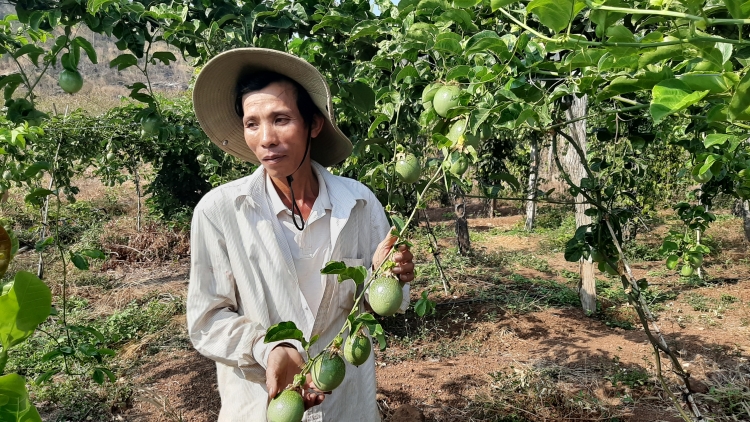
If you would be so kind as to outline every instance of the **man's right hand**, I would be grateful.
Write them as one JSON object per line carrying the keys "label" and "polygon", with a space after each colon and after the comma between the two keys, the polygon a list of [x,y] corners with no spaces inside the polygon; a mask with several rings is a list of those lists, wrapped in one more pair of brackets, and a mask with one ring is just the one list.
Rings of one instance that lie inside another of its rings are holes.
{"label": "man's right hand", "polygon": [[[278,345],[272,351],[269,356],[266,372],[266,384],[269,395],[269,401],[282,391],[288,385],[294,382],[294,376],[300,372],[305,363],[301,354],[294,348],[287,345]],[[302,396],[305,404],[305,410],[322,403],[325,397],[324,393],[317,390],[311,380],[310,374],[307,374],[307,378],[303,388],[303,392]]]}

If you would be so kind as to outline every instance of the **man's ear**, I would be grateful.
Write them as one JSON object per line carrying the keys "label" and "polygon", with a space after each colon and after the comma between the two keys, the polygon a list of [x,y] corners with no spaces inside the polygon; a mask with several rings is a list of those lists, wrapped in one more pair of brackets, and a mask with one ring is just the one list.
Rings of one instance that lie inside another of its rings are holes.
{"label": "man's ear", "polygon": [[313,118],[311,130],[311,137],[314,138],[318,136],[322,129],[325,121],[324,117],[317,113],[313,115]]}

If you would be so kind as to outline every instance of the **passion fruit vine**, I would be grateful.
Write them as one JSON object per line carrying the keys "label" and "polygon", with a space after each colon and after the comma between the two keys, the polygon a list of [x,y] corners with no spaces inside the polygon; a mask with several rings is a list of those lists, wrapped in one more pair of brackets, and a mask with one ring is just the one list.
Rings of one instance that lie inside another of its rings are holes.
{"label": "passion fruit vine", "polygon": [[304,402],[302,397],[298,391],[294,390],[285,390],[269,402],[267,410],[267,418],[269,422],[301,422],[304,412]]}

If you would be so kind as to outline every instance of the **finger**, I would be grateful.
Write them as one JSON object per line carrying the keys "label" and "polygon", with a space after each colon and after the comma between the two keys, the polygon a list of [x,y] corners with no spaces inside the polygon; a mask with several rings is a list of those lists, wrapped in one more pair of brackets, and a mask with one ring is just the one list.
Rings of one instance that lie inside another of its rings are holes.
{"label": "finger", "polygon": [[393,233],[396,229],[395,226],[390,228],[389,232],[385,239],[381,242],[380,246],[383,250],[387,251],[391,249],[396,242],[398,241],[398,237],[393,235]]}
{"label": "finger", "polygon": [[391,273],[403,275],[407,273],[411,273],[413,272],[415,267],[412,261],[407,263],[403,263],[391,269]]}
{"label": "finger", "polygon": [[399,252],[395,253],[393,256],[394,261],[397,262],[404,263],[409,262],[413,260],[413,255],[408,249],[407,251]]}
{"label": "finger", "polygon": [[399,281],[400,281],[402,285],[406,283],[408,283],[414,280],[414,273],[410,273],[405,273],[400,275],[399,277]]}
{"label": "finger", "polygon": [[401,252],[410,250],[409,246],[405,244],[401,244],[400,246],[399,244],[398,250],[401,251]]}

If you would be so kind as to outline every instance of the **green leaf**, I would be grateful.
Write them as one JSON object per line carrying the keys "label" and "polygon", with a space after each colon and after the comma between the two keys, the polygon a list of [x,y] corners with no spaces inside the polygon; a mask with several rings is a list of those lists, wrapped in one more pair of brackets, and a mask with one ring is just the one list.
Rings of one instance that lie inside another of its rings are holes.
{"label": "green leaf", "polygon": [[410,64],[399,71],[396,77],[395,82],[397,84],[407,77],[412,78],[409,82],[415,79],[419,79],[419,74],[415,67]]}
{"label": "green leaf", "polygon": [[732,87],[732,82],[719,73],[686,73],[677,77],[694,91],[700,91],[704,90],[709,91],[710,94],[719,94],[727,91]]}
{"label": "green leaf", "polygon": [[718,160],[721,165],[720,161],[721,157],[722,156],[715,154],[711,154],[707,157],[706,157],[705,161],[701,168],[700,167],[699,174],[701,175],[705,174],[707,172],[711,171],[712,174],[714,174],[712,167]]}
{"label": "green leaf", "polygon": [[99,368],[95,368],[92,374],[93,381],[94,380],[97,384],[102,385],[104,382],[104,374]]}
{"label": "green leaf", "polygon": [[115,3],[115,0],[89,0],[87,6],[87,10],[91,15],[95,15],[101,8],[107,6],[107,5]]}
{"label": "green leaf", "polygon": [[0,421],[7,422],[43,422],[36,408],[31,404],[26,386],[26,380],[18,374],[12,373],[0,377],[0,397],[5,397],[4,403],[0,408]]}
{"label": "green leaf", "polygon": [[536,15],[540,22],[544,25],[550,28],[555,32],[559,32],[567,27],[573,17],[574,7],[574,0],[532,0],[527,6],[527,11]]}
{"label": "green leaf", "polygon": [[53,236],[49,236],[44,239],[37,242],[36,241],[35,247],[35,251],[39,252],[43,252],[47,247],[54,244],[55,242],[55,237]]}
{"label": "green leaf", "polygon": [[11,237],[1,224],[0,227],[0,280],[6,272],[12,257],[12,244]]}
{"label": "green leaf", "polygon": [[431,301],[428,297],[427,291],[423,291],[421,297],[417,302],[414,307],[415,312],[419,317],[423,317],[428,314],[435,314],[435,302]]}
{"label": "green leaf", "polygon": [[53,369],[45,372],[39,375],[34,381],[35,385],[40,385],[47,381],[53,376],[60,372],[60,370],[58,369]]}
{"label": "green leaf", "polygon": [[367,275],[367,271],[364,266],[359,266],[355,267],[347,267],[346,270],[339,274],[338,281],[341,282],[352,279],[355,283],[355,284],[359,285],[363,284]]}
{"label": "green leaf", "polygon": [[155,52],[152,56],[153,60],[158,60],[162,62],[163,64],[169,66],[170,62],[174,62],[177,60],[174,54],[170,52]]}
{"label": "green leaf", "polygon": [[516,177],[509,173],[503,172],[496,172],[490,176],[490,180],[497,180],[505,182],[512,186],[516,190],[520,190],[520,184]]}
{"label": "green leaf", "polygon": [[137,65],[138,61],[135,55],[129,53],[125,53],[120,55],[114,59],[109,63],[110,68],[117,67],[117,70],[120,71],[132,66]]}
{"label": "green leaf", "polygon": [[490,1],[491,11],[495,11],[500,8],[516,3],[520,2],[520,0],[492,0]]}
{"label": "green leaf", "polygon": [[80,254],[94,259],[104,259],[107,257],[106,256],[103,251],[96,249],[85,249],[80,251]]}
{"label": "green leaf", "polygon": [[32,273],[20,270],[15,276],[13,285],[7,294],[0,296],[0,343],[6,350],[18,344],[30,336],[39,324],[46,320],[51,310],[51,292],[47,285]]}
{"label": "green leaf", "polygon": [[[642,53],[638,61],[639,68],[644,68],[650,64],[653,64],[665,60],[681,60],[683,56],[683,47],[678,44],[660,47],[655,49]],[[664,41],[674,41],[675,39],[667,36]]]}
{"label": "green leaf", "polygon": [[471,69],[471,67],[467,65],[459,65],[449,70],[445,77],[446,81],[457,80],[467,77]]}
{"label": "green leaf", "polygon": [[38,67],[38,57],[44,53],[44,49],[41,48],[33,44],[26,44],[13,52],[12,56],[17,59],[18,58],[25,55],[28,55],[29,59]]}
{"label": "green leaf", "polygon": [[478,53],[484,53],[488,51],[494,52],[496,54],[501,57],[509,56],[508,47],[495,31],[485,30],[474,35],[467,41],[465,50],[463,54],[468,55]]}
{"label": "green leaf", "polygon": [[104,373],[107,377],[109,381],[113,383],[116,381],[116,377],[112,371],[106,368],[102,367],[95,368]]}
{"label": "green leaf", "polygon": [[687,84],[677,79],[668,79],[657,84],[652,91],[652,99],[650,108],[650,112],[655,123],[659,122],[669,115],[679,112],[696,103],[703,99],[708,93],[708,91],[699,91],[693,92]]}
{"label": "green leaf", "polygon": [[[442,37],[438,36],[438,38],[433,46],[433,49],[439,51],[450,53],[454,55],[460,55],[462,51],[462,48],[458,40],[451,37]],[[455,33],[450,35],[456,35]],[[447,35],[445,34],[439,34],[442,35]]]}
{"label": "green leaf", "polygon": [[403,219],[396,215],[391,215],[390,218],[392,223],[395,227],[395,231],[396,231],[395,235],[399,237],[400,234],[404,229],[406,223]]}
{"label": "green leaf", "polygon": [[50,361],[56,357],[62,355],[62,352],[58,349],[56,349],[49,352],[42,356],[41,361],[42,362],[46,362]]}
{"label": "green leaf", "polygon": [[83,49],[86,53],[89,59],[92,64],[98,64],[96,51],[89,41],[82,37],[78,36],[72,41]]}
{"label": "green leaf", "polygon": [[704,141],[704,145],[706,149],[710,148],[717,145],[723,145],[727,141],[736,138],[732,135],[720,134],[709,134]]}
{"label": "green leaf", "polygon": [[297,328],[294,322],[286,321],[287,322],[282,322],[269,327],[264,338],[264,343],[268,343],[273,342],[287,340],[297,340],[306,344],[303,332]]}
{"label": "green leaf", "polygon": [[660,254],[665,254],[670,252],[677,251],[679,248],[678,244],[672,241],[664,241],[659,251]]}
{"label": "green leaf", "polygon": [[723,0],[729,12],[734,19],[745,19],[750,18],[750,1],[746,0]]}
{"label": "green leaf", "polygon": [[81,255],[77,253],[72,253],[72,251],[70,255],[71,260],[74,265],[74,266],[80,270],[88,270],[89,268],[89,263],[87,259]]}
{"label": "green leaf", "polygon": [[747,72],[740,81],[737,86],[728,107],[728,114],[732,119],[739,120],[748,120],[748,109],[750,106],[750,72]]}
{"label": "green leaf", "polygon": [[43,170],[49,170],[51,167],[50,163],[46,162],[36,162],[30,166],[25,170],[24,174],[27,178],[31,178],[36,177],[39,172]]}
{"label": "green leaf", "polygon": [[482,0],[454,0],[453,3],[455,7],[460,8],[468,8],[473,7],[480,3],[481,3]]}
{"label": "green leaf", "polygon": [[351,84],[343,85],[349,94],[349,100],[355,108],[364,113],[370,112],[375,106],[375,94],[372,88],[366,84],[358,81]]}
{"label": "green leaf", "polygon": [[347,267],[345,263],[340,261],[329,261],[321,271],[321,274],[340,274],[345,271]]}

